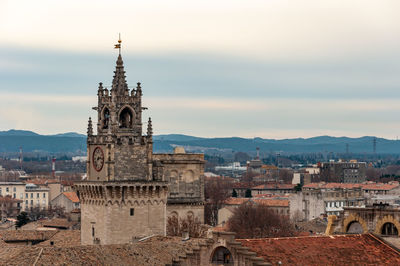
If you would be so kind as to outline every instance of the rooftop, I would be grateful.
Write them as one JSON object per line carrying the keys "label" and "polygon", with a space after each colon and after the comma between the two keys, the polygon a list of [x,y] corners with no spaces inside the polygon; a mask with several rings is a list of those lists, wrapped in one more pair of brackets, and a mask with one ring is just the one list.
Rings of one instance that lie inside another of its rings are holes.
{"label": "rooftop", "polygon": [[[178,259],[179,255],[185,255],[186,251],[198,246],[201,239],[193,239],[183,242],[181,238],[171,237],[153,237],[144,241],[131,244],[111,245],[99,245],[87,246],[75,245],[79,233],[72,231],[59,231],[54,237],[35,246],[19,246],[3,244],[0,249],[0,260],[2,265],[100,265],[162,265],[171,264],[173,259]],[[53,241],[54,246],[49,242]],[[64,238],[66,241],[60,241]]]}
{"label": "rooftop", "polygon": [[272,207],[288,207],[289,205],[289,200],[285,199],[267,198],[239,198],[231,197],[224,201],[225,206],[226,205],[240,205],[242,204],[250,201],[254,203]]}
{"label": "rooftop", "polygon": [[399,187],[399,183],[398,182],[386,183],[369,183],[371,182],[365,183],[327,183],[322,182],[318,183],[311,183],[303,186],[303,188],[311,188],[332,189],[338,188],[343,189],[351,189],[360,188],[364,190],[390,190]]}
{"label": "rooftop", "polygon": [[348,235],[326,236],[315,236],[299,237],[277,238],[251,239],[241,239],[237,240],[244,246],[249,248],[267,261],[274,265],[282,264],[283,265],[400,265],[400,252],[386,244],[376,237],[370,234],[363,235]]}
{"label": "rooftop", "polygon": [[293,188],[297,185],[293,184],[284,184],[276,183],[272,183],[270,184],[264,184],[253,187],[251,188],[254,189],[295,189]]}
{"label": "rooftop", "polygon": [[71,201],[74,203],[78,203],[80,202],[78,197],[76,193],[72,191],[70,192],[63,192],[64,196],[65,196]]}

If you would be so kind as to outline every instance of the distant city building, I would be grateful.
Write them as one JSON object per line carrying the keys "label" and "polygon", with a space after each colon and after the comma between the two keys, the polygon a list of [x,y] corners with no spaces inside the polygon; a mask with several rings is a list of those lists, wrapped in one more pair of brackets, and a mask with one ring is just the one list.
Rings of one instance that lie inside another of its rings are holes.
{"label": "distant city building", "polygon": [[341,161],[335,162],[333,161],[329,162],[320,164],[320,181],[328,182],[351,183],[361,183],[366,181],[366,174],[367,164],[364,162],[358,162],[355,160],[348,161]]}
{"label": "distant city building", "polygon": [[365,199],[361,188],[353,186],[352,184],[325,183],[313,184],[304,185],[302,190],[290,196],[290,207],[291,217],[297,220],[311,220],[321,216],[332,215],[338,215],[342,211],[344,207],[353,206],[365,206]]}
{"label": "distant city building", "polygon": [[33,184],[26,184],[22,182],[0,182],[0,196],[9,196],[15,199],[22,200],[21,206],[23,211],[29,211],[34,208],[47,209],[49,205],[49,188],[43,188]]}
{"label": "distant city building", "polygon": [[55,198],[51,201],[51,206],[64,208],[65,212],[68,213],[72,212],[73,210],[81,208],[80,207],[80,202],[78,197],[75,192],[62,192]]}
{"label": "distant city building", "polygon": [[295,185],[293,184],[270,183],[269,183],[268,184],[264,184],[252,187],[251,189],[251,193],[253,197],[263,194],[264,195],[268,194],[271,195],[286,195],[295,193]]}
{"label": "distant city building", "polygon": [[288,198],[275,197],[257,198],[237,198],[231,197],[226,200],[222,203],[222,207],[218,211],[218,224],[221,225],[225,224],[233,214],[234,210],[243,204],[250,202],[261,205],[266,206],[275,213],[281,215],[290,216],[289,206],[289,202]]}

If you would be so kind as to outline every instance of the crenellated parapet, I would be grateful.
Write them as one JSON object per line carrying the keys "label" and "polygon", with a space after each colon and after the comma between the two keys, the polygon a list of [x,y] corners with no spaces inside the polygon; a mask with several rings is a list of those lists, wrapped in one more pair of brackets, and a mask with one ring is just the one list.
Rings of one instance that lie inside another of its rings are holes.
{"label": "crenellated parapet", "polygon": [[168,182],[117,182],[82,181],[84,182],[75,182],[74,188],[80,200],[81,204],[107,205],[111,204],[128,205],[126,204],[132,205],[135,203],[139,205],[166,203],[168,194]]}

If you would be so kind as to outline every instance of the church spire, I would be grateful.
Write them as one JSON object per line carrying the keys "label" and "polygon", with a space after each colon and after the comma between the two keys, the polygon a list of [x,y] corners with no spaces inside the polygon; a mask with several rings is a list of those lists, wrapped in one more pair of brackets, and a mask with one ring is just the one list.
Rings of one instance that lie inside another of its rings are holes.
{"label": "church spire", "polygon": [[126,80],[126,79],[123,62],[121,54],[121,45],[122,41],[120,37],[119,35],[119,37],[118,44],[115,44],[115,49],[119,49],[119,53],[118,58],[116,62],[116,70],[114,71],[114,75],[112,83],[112,91],[117,94],[120,95],[124,95],[127,90],[128,90],[128,86]]}

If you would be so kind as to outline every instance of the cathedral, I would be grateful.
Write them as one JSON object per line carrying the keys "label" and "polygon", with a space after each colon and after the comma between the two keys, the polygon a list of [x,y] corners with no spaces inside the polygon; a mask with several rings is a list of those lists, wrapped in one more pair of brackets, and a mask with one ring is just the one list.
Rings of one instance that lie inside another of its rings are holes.
{"label": "cathedral", "polygon": [[[98,244],[112,244],[131,243],[138,239],[152,235],[166,235],[167,218],[172,215],[183,219],[188,216],[197,217],[202,223],[204,220],[204,154],[185,153],[184,148],[176,147],[173,153],[163,154],[153,154],[153,132],[151,119],[148,120],[146,134],[143,134],[142,111],[146,109],[142,105],[142,90],[141,83],[137,83],[136,88],[129,89],[126,80],[124,66],[121,54],[121,40],[116,46],[119,51],[111,87],[109,90],[100,83],[97,91],[98,105],[92,108],[97,111],[97,125],[89,118],[87,134],[87,179],[75,184],[75,189],[81,201],[81,241],[83,245]],[[96,135],[93,128],[97,129]]]}

